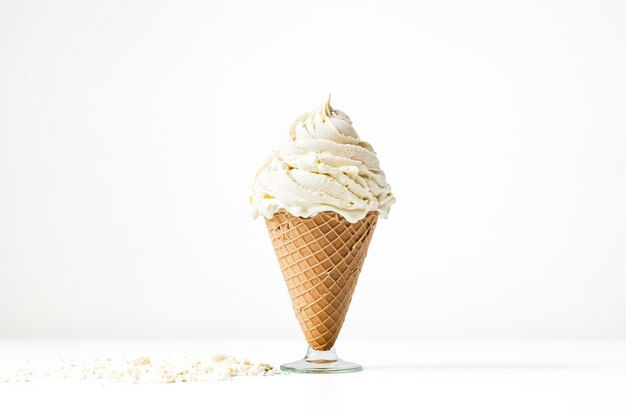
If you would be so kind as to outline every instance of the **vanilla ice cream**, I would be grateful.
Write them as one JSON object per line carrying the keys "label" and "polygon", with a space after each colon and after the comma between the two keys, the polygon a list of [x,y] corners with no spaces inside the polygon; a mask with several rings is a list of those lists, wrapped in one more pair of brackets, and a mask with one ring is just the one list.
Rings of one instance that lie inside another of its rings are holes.
{"label": "vanilla ice cream", "polygon": [[326,210],[338,213],[353,224],[364,218],[368,212],[378,211],[383,218],[387,217],[390,207],[395,201],[372,146],[359,138],[349,117],[344,113],[331,107],[329,98],[325,105],[318,109],[298,117],[291,127],[289,140],[273,153],[257,173],[253,184],[251,198],[254,219],[261,215],[269,220],[278,210],[284,210],[296,217],[308,218]]}

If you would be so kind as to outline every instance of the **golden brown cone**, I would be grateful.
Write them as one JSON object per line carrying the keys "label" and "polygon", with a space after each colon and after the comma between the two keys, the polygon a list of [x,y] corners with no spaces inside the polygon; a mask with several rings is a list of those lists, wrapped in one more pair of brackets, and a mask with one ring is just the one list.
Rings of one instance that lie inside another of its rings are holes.
{"label": "golden brown cone", "polygon": [[309,218],[296,217],[284,211],[280,211],[267,221],[268,229],[292,302],[295,313],[309,346],[317,350],[330,350],[334,345],[345,319],[350,303],[378,218],[378,212],[369,212],[365,218],[353,224],[335,212],[323,212]]}

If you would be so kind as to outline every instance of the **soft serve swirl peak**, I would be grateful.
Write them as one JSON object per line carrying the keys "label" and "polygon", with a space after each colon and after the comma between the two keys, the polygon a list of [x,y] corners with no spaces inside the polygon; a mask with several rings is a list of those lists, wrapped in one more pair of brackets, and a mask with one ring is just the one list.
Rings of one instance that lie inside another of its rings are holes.
{"label": "soft serve swirl peak", "polygon": [[275,151],[257,173],[252,188],[251,202],[255,219],[260,215],[269,219],[279,210],[284,210],[297,217],[310,217],[324,211],[337,212],[352,223],[359,221],[370,211],[378,211],[383,218],[387,217],[390,207],[395,201],[372,146],[359,138],[349,117],[344,112],[332,108],[329,98],[325,105],[314,111],[306,113],[297,118],[290,129],[290,139]]}

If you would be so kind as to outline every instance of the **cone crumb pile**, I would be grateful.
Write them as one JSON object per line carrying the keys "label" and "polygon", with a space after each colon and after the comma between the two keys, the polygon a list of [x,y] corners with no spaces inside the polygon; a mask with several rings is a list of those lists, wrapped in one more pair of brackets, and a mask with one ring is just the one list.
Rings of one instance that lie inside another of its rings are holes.
{"label": "cone crumb pile", "polygon": [[335,212],[323,212],[309,218],[296,217],[284,211],[280,211],[266,221],[268,229],[292,302],[295,314],[309,346],[317,350],[330,350],[335,343],[345,319],[360,272],[363,265],[378,218],[378,212],[371,212],[363,219],[353,224]]}

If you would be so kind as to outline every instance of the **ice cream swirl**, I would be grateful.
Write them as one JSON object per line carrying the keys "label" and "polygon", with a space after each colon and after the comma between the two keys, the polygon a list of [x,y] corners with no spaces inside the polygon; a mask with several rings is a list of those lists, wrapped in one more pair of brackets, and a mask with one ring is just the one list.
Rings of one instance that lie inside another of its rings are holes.
{"label": "ice cream swirl", "polygon": [[255,219],[260,215],[269,219],[278,211],[282,209],[297,217],[309,217],[324,211],[337,212],[352,223],[362,220],[369,211],[378,211],[383,218],[387,217],[390,207],[395,201],[372,146],[359,138],[349,117],[343,112],[331,107],[329,98],[325,105],[314,111],[304,114],[296,119],[290,130],[290,140],[273,153],[257,173],[252,188],[251,202]]}

